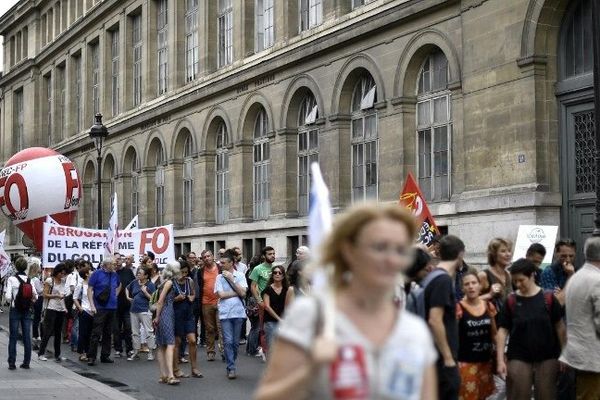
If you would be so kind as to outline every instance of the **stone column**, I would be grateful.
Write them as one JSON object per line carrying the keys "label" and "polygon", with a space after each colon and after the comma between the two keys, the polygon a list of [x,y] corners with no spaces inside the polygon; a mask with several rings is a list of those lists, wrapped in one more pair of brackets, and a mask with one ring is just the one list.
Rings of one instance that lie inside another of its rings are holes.
{"label": "stone column", "polygon": [[[343,114],[336,114],[329,116],[329,129],[324,129],[320,132],[319,143],[319,148],[320,156],[319,160],[324,179],[330,190],[330,197],[333,209],[342,208],[351,203],[351,151],[350,134],[351,120],[349,115]],[[321,155],[327,155],[325,158]]]}
{"label": "stone column", "polygon": [[271,158],[271,217],[284,217],[297,216],[297,154],[296,150],[297,138],[297,129],[280,129],[277,133],[277,135],[271,146],[271,154],[277,156]]}
{"label": "stone column", "polygon": [[122,73],[120,75],[120,82],[121,92],[120,94],[122,111],[130,110],[133,106],[133,52],[132,29],[132,17],[123,13],[120,19],[120,27],[121,31],[120,36],[120,57],[122,69]]}
{"label": "stone column", "polygon": [[[198,159],[194,169],[194,184],[193,188],[194,192],[194,221],[203,226],[214,224],[214,204],[209,203],[210,193],[214,193],[213,186],[209,186],[208,183],[209,170],[214,167],[214,152],[200,151],[198,154]],[[209,161],[212,159],[212,163]]]}
{"label": "stone column", "polygon": [[175,227],[180,228],[182,225],[183,217],[182,186],[183,161],[179,159],[172,159],[164,169],[165,177],[164,204],[164,211],[163,224],[174,224]]}
{"label": "stone column", "polygon": [[230,178],[230,220],[233,222],[247,222],[253,220],[253,168],[252,164],[253,150],[252,140],[240,140],[235,145],[230,153],[230,170],[229,174]]}
{"label": "stone column", "polygon": [[156,167],[143,167],[142,172],[139,178],[139,211],[138,213],[140,226],[144,226],[149,227],[154,226],[155,220],[155,179]]}
{"label": "stone column", "polygon": [[142,9],[142,36],[143,40],[142,59],[143,64],[142,73],[143,86],[142,103],[147,102],[157,97],[158,62],[157,51],[157,11],[155,1],[144,2]]}
{"label": "stone column", "polygon": [[296,36],[299,31],[299,10],[298,5],[299,1],[292,1],[286,2],[274,1],[274,8],[275,39],[275,43],[285,43],[292,37]]}
{"label": "stone column", "polygon": [[169,3],[168,14],[168,38],[169,44],[168,63],[168,90],[172,91],[182,86],[185,82],[185,51],[185,21],[186,1],[182,1],[174,0]]}
{"label": "stone column", "polygon": [[218,32],[218,22],[217,24],[218,6],[217,1],[210,1],[206,2],[200,2],[198,13],[200,18],[198,31],[200,36],[199,41],[200,67],[200,76],[215,71],[217,67],[217,62],[218,40],[217,36]]}

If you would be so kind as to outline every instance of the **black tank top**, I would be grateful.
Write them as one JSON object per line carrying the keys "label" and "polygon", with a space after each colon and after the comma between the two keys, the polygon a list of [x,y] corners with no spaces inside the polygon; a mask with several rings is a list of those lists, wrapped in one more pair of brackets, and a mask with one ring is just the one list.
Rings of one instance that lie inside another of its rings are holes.
{"label": "black tank top", "polygon": [[469,313],[468,310],[459,303],[462,310],[462,317],[459,321],[459,344],[458,361],[463,362],[489,362],[492,358],[492,319],[487,311],[480,316],[476,317]]}
{"label": "black tank top", "polygon": [[[271,308],[276,312],[279,317],[283,317],[283,315],[285,308],[285,303],[287,291],[289,289],[282,288],[280,295],[276,293],[271,286],[268,286],[263,293],[269,295],[269,303]],[[264,321],[269,322],[278,322],[269,312],[265,311],[264,316]]]}

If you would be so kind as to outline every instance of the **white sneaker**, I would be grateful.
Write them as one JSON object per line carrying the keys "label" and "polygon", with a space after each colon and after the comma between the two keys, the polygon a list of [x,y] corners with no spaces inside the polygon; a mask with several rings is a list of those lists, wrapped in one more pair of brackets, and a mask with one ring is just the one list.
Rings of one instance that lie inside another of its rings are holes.
{"label": "white sneaker", "polygon": [[127,356],[127,361],[133,361],[134,359],[139,357],[137,352],[136,351],[132,351],[128,357]]}
{"label": "white sneaker", "polygon": [[115,351],[114,356],[116,358],[120,358],[121,356],[121,352],[117,351]]}
{"label": "white sneaker", "polygon": [[147,360],[150,361],[154,361],[155,359],[155,357],[153,351],[151,350],[148,354]]}
{"label": "white sneaker", "polygon": [[43,355],[38,355],[38,360],[41,361],[46,361],[49,359]]}

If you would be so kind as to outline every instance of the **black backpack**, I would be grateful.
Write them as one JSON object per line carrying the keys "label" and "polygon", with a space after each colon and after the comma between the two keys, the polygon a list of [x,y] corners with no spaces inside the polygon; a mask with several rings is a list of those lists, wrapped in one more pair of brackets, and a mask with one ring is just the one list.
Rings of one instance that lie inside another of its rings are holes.
{"label": "black backpack", "polygon": [[24,282],[19,275],[15,275],[20,284],[16,297],[14,301],[14,306],[17,311],[22,312],[26,312],[30,310],[33,304],[33,287],[29,278]]}

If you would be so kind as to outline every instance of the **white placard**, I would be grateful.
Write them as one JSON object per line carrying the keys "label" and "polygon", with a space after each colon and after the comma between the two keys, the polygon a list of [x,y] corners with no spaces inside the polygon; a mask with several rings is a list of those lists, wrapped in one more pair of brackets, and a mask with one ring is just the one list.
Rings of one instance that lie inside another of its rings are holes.
{"label": "white placard", "polygon": [[558,226],[528,225],[520,225],[513,253],[513,262],[520,258],[524,258],[529,247],[535,243],[539,243],[545,247],[546,251],[546,255],[542,263],[542,267],[546,266],[551,264],[558,233]]}

